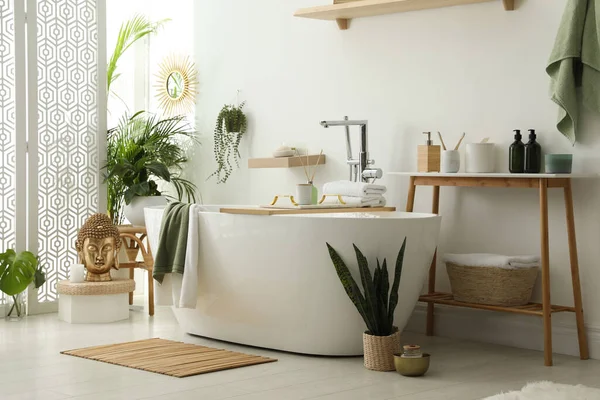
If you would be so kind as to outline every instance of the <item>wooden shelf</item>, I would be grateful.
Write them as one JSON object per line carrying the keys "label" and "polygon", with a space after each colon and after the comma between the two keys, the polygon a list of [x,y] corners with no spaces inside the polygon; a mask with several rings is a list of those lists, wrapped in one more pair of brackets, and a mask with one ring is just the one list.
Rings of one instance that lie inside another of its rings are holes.
{"label": "wooden shelf", "polygon": [[[530,303],[526,305],[509,307],[510,306],[498,306],[461,302],[454,300],[452,295],[447,293],[433,293],[420,296],[419,301],[423,302],[454,306],[469,308],[486,310],[530,315],[543,316],[543,308],[542,304],[536,303]],[[551,313],[564,312],[576,312],[574,307],[551,305]]]}
{"label": "wooden shelf", "polygon": [[[335,0],[333,5],[320,6],[300,9],[296,11],[295,16],[305,18],[336,21],[341,30],[348,29],[350,20],[354,18],[370,17],[380,15],[447,7],[480,3],[499,0]],[[502,0],[505,10],[515,10],[514,0]]]}
{"label": "wooden shelf", "polygon": [[318,161],[318,165],[322,165],[326,163],[326,156],[322,155],[320,159],[318,155],[309,155],[307,156],[299,156],[287,157],[273,158],[275,157],[267,158],[260,158],[248,159],[248,168],[283,168],[302,167],[302,161],[305,166],[313,166],[317,165],[317,159]]}

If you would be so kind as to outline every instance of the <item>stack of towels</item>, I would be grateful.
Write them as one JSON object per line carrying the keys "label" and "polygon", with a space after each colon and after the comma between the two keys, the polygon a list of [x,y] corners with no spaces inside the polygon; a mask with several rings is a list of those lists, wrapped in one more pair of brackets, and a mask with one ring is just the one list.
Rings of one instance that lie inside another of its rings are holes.
{"label": "stack of towels", "polygon": [[385,207],[386,201],[383,196],[386,192],[386,187],[381,185],[370,184],[362,182],[342,181],[327,182],[323,187],[322,194],[328,196],[325,201],[325,204],[341,204],[338,198],[332,196],[340,196],[345,204],[349,206],[360,207]]}
{"label": "stack of towels", "polygon": [[443,258],[445,262],[461,266],[470,266],[493,267],[508,269],[539,267],[541,260],[539,256],[510,256],[491,254],[445,254]]}

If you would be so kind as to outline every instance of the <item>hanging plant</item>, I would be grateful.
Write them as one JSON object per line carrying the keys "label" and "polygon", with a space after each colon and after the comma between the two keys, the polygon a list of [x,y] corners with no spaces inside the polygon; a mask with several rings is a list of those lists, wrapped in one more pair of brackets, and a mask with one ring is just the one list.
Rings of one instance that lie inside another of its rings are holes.
{"label": "hanging plant", "polygon": [[232,156],[239,169],[239,161],[241,157],[239,150],[239,146],[241,139],[247,128],[247,119],[242,110],[246,102],[242,102],[239,106],[225,105],[221,110],[217,118],[214,134],[214,149],[215,159],[217,163],[217,170],[208,177],[216,176],[219,183],[226,183],[234,168],[231,161]]}

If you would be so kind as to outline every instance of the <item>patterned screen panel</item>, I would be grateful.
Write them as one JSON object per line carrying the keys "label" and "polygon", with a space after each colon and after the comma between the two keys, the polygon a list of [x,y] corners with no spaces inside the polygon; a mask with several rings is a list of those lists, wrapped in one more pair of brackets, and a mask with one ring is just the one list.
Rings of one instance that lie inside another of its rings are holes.
{"label": "patterned screen panel", "polygon": [[99,186],[98,121],[98,83],[97,75],[98,45],[97,0],[37,0],[38,117],[38,251],[47,268],[47,283],[38,291],[38,302],[57,301],[56,282],[68,277],[68,265],[78,260],[74,247],[77,231],[87,216],[98,211]]}
{"label": "patterned screen panel", "polygon": [[15,104],[15,74],[14,17],[13,0],[0,0],[0,251],[15,247],[16,213],[16,144],[15,137],[16,127]]}

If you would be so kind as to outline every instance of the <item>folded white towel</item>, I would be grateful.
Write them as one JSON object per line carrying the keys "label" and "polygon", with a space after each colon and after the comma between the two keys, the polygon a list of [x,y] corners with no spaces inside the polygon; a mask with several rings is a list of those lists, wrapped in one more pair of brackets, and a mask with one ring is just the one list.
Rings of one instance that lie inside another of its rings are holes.
{"label": "folded white towel", "polygon": [[370,184],[362,182],[340,181],[326,183],[323,187],[323,194],[339,195],[357,197],[362,197],[385,194],[387,190],[386,186]]}
{"label": "folded white towel", "polygon": [[541,260],[539,256],[508,256],[492,254],[445,254],[443,258],[445,262],[449,262],[461,266],[479,266],[490,267],[513,268],[529,268],[539,266]]}
{"label": "folded white towel", "polygon": [[[345,205],[359,207],[383,207],[386,203],[386,199],[380,195],[378,196],[357,197],[351,196],[341,196],[342,200],[344,201]],[[324,202],[324,204],[342,204],[337,197],[329,196]]]}

